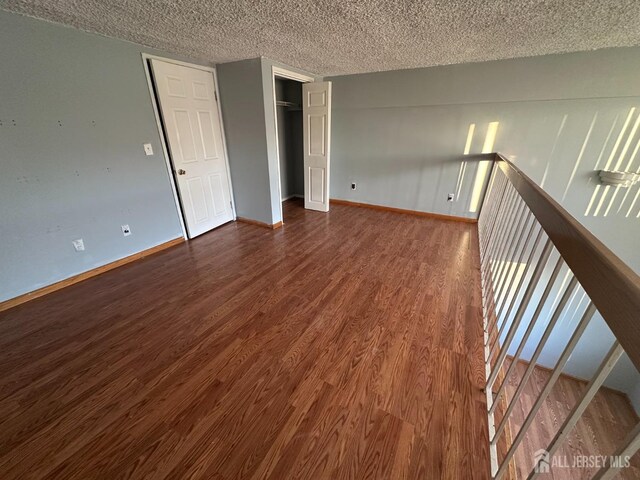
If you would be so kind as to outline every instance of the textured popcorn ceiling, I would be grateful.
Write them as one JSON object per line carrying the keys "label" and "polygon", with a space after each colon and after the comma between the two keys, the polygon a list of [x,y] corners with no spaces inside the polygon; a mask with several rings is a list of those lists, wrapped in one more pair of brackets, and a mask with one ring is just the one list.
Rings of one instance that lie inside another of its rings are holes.
{"label": "textured popcorn ceiling", "polygon": [[390,1],[368,0],[257,0],[1,0],[0,5],[5,9],[73,26],[77,28],[216,63],[263,56],[321,75],[356,73],[529,56],[640,44],[640,0],[406,0]]}

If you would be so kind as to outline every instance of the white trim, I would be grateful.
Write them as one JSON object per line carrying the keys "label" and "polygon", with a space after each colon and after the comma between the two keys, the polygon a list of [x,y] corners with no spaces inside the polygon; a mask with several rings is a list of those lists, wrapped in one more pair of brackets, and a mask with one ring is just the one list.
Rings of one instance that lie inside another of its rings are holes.
{"label": "white trim", "polygon": [[282,204],[286,199],[282,199],[281,172],[280,169],[280,151],[279,146],[278,123],[276,90],[275,85],[276,78],[283,78],[297,81],[301,83],[306,83],[315,82],[313,77],[279,67],[272,66],[272,92],[273,96],[274,118],[275,143],[276,149],[278,184],[278,197],[281,198],[280,207],[281,221],[285,220],[284,219]]}
{"label": "white trim", "polygon": [[176,182],[165,136],[162,127],[160,115],[150,70],[149,60],[154,59],[169,63],[210,72],[213,77],[215,92],[217,97],[216,106],[222,139],[223,152],[225,159],[233,219],[235,221],[237,217],[230,170],[229,159],[227,151],[226,138],[221,110],[220,99],[217,77],[215,68],[199,65],[158,56],[145,53],[142,53],[142,60],[157,127],[161,142],[165,162],[179,219],[185,240],[189,240],[183,213],[177,190]]}
{"label": "white trim", "polygon": [[272,72],[275,77],[286,78],[286,79],[295,80],[304,83],[314,82],[315,81],[314,77],[282,68],[274,66],[272,66]]}

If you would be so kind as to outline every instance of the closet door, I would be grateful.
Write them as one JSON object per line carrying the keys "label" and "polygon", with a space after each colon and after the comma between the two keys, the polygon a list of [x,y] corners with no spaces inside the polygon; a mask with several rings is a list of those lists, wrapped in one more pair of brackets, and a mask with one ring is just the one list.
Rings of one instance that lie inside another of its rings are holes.
{"label": "closet door", "polygon": [[152,66],[176,181],[190,239],[234,219],[233,218],[228,171],[222,144],[222,133],[217,108],[214,82],[211,72],[165,62],[153,59]]}
{"label": "closet door", "polygon": [[331,82],[314,82],[303,84],[303,112],[304,180],[305,208],[325,212],[329,212],[330,159],[331,93]]}

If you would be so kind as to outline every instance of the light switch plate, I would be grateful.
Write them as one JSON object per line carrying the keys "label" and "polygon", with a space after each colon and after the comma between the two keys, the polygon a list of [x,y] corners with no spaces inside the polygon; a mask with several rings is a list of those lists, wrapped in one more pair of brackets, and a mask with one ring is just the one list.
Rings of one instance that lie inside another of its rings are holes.
{"label": "light switch plate", "polygon": [[153,155],[153,149],[151,144],[150,143],[146,143],[145,145],[144,143],[144,150],[146,155],[149,156]]}
{"label": "light switch plate", "polygon": [[77,252],[84,251],[85,249],[84,243],[82,238],[79,239],[73,240],[72,239],[72,243],[74,248]]}

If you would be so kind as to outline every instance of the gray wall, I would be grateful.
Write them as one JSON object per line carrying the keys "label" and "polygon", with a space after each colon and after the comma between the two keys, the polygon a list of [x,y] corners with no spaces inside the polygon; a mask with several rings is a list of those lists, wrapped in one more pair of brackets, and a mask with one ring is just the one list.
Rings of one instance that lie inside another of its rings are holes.
{"label": "gray wall", "polygon": [[298,69],[262,57],[259,58],[217,65],[217,68],[223,118],[227,142],[237,215],[270,224],[282,221],[279,191],[279,160],[276,150],[276,109],[273,92],[274,87],[272,73],[272,66],[285,68],[295,72],[309,74]]}
{"label": "gray wall", "polygon": [[262,60],[257,58],[248,60],[217,65],[217,71],[221,104],[237,215],[269,224],[275,223],[272,211],[272,189],[267,151],[267,141],[265,119],[265,104],[262,74]]}
{"label": "gray wall", "polygon": [[[142,46],[89,34],[72,29],[0,11],[0,99],[0,161],[1,165],[0,184],[0,300],[5,300],[173,239],[182,235],[141,59]],[[77,238],[84,238],[86,252],[75,252],[70,242]],[[152,143],[154,156],[144,156],[143,143]],[[123,238],[121,224],[129,224],[133,235]]]}
{"label": "gray wall", "polygon": [[[131,43],[89,34],[70,28],[0,11],[0,60],[3,66],[0,81],[0,159],[2,170],[0,177],[0,231],[2,242],[0,253],[0,302],[157,245],[182,235],[141,59],[142,52],[189,61],[185,58],[144,48]],[[270,66],[279,65],[264,58],[217,66],[219,85],[237,214],[271,224],[280,220],[275,139],[269,136],[275,127]],[[76,253],[70,242],[83,237],[87,249]],[[152,143],[154,156],[144,156],[143,143]],[[132,235],[124,238],[121,232],[122,223],[131,226]]]}
{"label": "gray wall", "polygon": [[[470,216],[468,190],[475,177],[475,163],[467,166],[460,201],[447,204],[445,195],[455,190],[470,123],[476,126],[470,153],[481,152],[488,122],[500,121],[494,149],[510,155],[525,172],[541,184],[545,170],[549,167],[544,188],[636,270],[640,272],[640,256],[632,241],[638,237],[638,222],[617,214],[621,193],[608,216],[584,217],[585,210],[595,187],[594,168],[614,119],[618,120],[604,154],[606,160],[630,107],[640,106],[640,48],[627,48],[583,53],[328,78],[333,82],[332,139],[332,197],[446,214]],[[597,112],[596,122],[569,189],[565,191],[591,123]],[[356,191],[349,190],[351,181],[359,183]],[[638,167],[640,159],[636,158],[634,168]]]}

